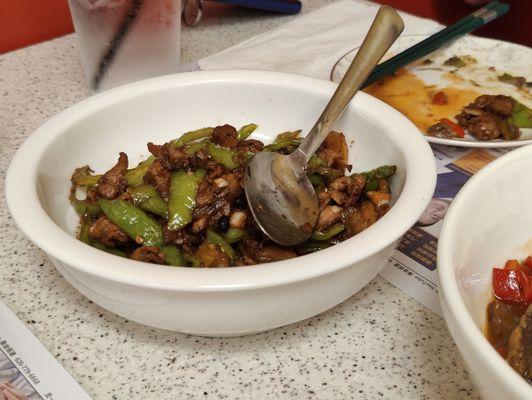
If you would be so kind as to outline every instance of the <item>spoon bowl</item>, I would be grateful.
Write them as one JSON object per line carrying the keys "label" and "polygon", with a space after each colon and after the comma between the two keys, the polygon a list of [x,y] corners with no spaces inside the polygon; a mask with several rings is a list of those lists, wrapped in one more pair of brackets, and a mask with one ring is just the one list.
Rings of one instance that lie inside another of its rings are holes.
{"label": "spoon bowl", "polygon": [[403,30],[404,24],[397,12],[389,7],[383,6],[379,10],[367,35],[352,63],[318,120],[298,148],[291,155],[281,155],[274,152],[266,152],[255,155],[246,167],[244,186],[248,203],[254,217],[262,231],[276,243],[287,246],[297,245],[309,239],[319,219],[319,204],[315,190],[306,174],[305,167],[310,159],[328,135],[333,125],[374,68]]}
{"label": "spoon bowl", "polygon": [[245,182],[246,194],[251,211],[256,221],[263,230],[271,233],[270,237],[280,244],[291,246],[304,242],[311,234],[317,222],[319,214],[318,209],[318,199],[314,188],[303,168],[298,168],[297,159],[295,163],[293,157],[272,152],[261,152],[254,156],[253,161],[248,164],[245,175]]}

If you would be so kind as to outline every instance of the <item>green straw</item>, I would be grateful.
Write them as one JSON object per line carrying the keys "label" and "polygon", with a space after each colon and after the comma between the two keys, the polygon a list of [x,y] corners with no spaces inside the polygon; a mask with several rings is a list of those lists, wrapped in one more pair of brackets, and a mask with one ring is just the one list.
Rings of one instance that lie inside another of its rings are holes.
{"label": "green straw", "polygon": [[509,5],[504,3],[499,4],[499,1],[493,1],[484,7],[465,17],[459,21],[442,30],[402,52],[388,60],[378,65],[370,75],[363,85],[365,87],[386,76],[391,75],[401,68],[431,53],[449,43],[456,40],[505,14],[509,11]]}

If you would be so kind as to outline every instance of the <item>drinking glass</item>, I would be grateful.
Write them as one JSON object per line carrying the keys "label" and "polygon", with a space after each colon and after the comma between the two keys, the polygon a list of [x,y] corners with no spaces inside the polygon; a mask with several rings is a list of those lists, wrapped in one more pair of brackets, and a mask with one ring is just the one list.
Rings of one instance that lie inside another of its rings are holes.
{"label": "drinking glass", "polygon": [[82,64],[90,87],[95,92],[145,78],[176,72],[179,68],[181,11],[181,0],[68,0],[80,46]]}

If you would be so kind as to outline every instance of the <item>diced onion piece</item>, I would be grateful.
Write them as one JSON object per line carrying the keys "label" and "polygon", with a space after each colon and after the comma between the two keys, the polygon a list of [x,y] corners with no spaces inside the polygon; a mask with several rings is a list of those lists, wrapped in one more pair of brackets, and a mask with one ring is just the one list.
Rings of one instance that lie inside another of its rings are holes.
{"label": "diced onion piece", "polygon": [[236,211],[232,213],[232,214],[229,221],[230,227],[235,228],[242,229],[244,228],[246,223],[247,217],[246,213],[242,211]]}
{"label": "diced onion piece", "polygon": [[366,193],[367,196],[374,205],[378,208],[379,208],[383,206],[389,205],[391,200],[391,194],[389,193],[384,193],[377,191],[371,191]]}
{"label": "diced onion piece", "polygon": [[228,182],[224,179],[222,178],[218,178],[214,180],[214,184],[219,188],[222,188],[228,186]]}

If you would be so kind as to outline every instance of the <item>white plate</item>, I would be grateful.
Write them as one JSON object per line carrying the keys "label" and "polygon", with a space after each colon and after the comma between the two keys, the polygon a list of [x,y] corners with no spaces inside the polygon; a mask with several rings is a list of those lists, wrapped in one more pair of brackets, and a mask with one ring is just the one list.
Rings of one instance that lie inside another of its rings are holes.
{"label": "white plate", "polygon": [[[478,64],[459,69],[456,74],[465,79],[460,83],[452,82],[452,87],[475,90],[484,94],[504,94],[515,98],[530,108],[532,104],[532,94],[530,90],[519,90],[511,85],[503,83],[497,80],[496,76],[506,72],[515,76],[524,76],[528,81],[532,80],[532,49],[524,46],[502,41],[471,36],[467,36],[425,57],[432,60],[438,68],[450,57],[456,55],[460,56],[467,55],[474,57]],[[464,147],[516,147],[532,143],[532,129],[521,129],[522,134],[519,140],[502,140],[480,141],[469,135],[462,139],[446,139],[427,136],[427,140],[432,143]],[[424,66],[419,63],[412,63],[405,68],[420,78],[429,85],[435,85],[441,88],[451,86],[451,82],[443,76],[455,68],[449,67],[443,67],[438,71],[428,66]],[[428,37],[423,35],[409,35],[400,37],[384,58],[387,59]],[[338,83],[345,73],[358,49],[357,48],[344,55],[332,68],[330,79]],[[496,71],[490,71],[487,67],[495,67]],[[481,86],[476,86],[471,81]]]}

